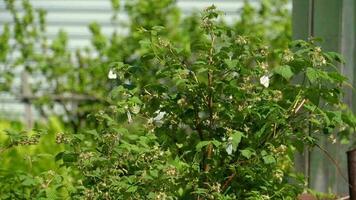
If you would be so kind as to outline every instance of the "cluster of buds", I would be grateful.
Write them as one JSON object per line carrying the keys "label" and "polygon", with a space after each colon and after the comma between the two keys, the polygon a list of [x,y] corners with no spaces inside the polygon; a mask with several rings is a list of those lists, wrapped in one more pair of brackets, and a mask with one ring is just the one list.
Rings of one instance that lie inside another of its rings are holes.
{"label": "cluster of buds", "polygon": [[164,154],[164,153],[158,146],[154,146],[152,151],[144,153],[140,155],[140,158],[144,160],[144,162],[151,162],[155,160],[159,160]]}
{"label": "cluster of buds", "polygon": [[263,56],[264,57],[268,55],[268,50],[267,52],[268,48],[267,46],[262,46],[259,50],[259,51],[262,57]]}
{"label": "cluster of buds", "polygon": [[80,159],[83,160],[88,160],[94,156],[95,155],[91,152],[82,152],[79,156]]}
{"label": "cluster of buds", "polygon": [[167,195],[163,192],[160,192],[156,195],[155,200],[166,200],[167,199]]}
{"label": "cluster of buds", "polygon": [[177,175],[177,171],[175,167],[173,166],[169,166],[165,171],[165,173],[169,176],[176,176]]}
{"label": "cluster of buds", "polygon": [[272,100],[276,102],[281,101],[283,98],[283,93],[279,90],[274,90],[274,92]]}
{"label": "cluster of buds", "polygon": [[280,184],[283,180],[284,174],[282,170],[276,170],[273,174],[273,176]]}
{"label": "cluster of buds", "polygon": [[94,199],[95,194],[93,190],[86,189],[84,193],[85,195],[85,199]]}
{"label": "cluster of buds", "polygon": [[120,136],[119,134],[111,133],[109,134],[107,134],[103,135],[104,139],[105,139],[105,141],[113,143],[117,142],[119,140]]}
{"label": "cluster of buds", "polygon": [[99,110],[95,115],[95,119],[99,122],[103,122],[104,121],[103,116],[105,113],[103,110]]}
{"label": "cluster of buds", "polygon": [[312,52],[310,52],[309,56],[310,56],[314,66],[322,66],[327,64],[327,62],[325,58],[322,54],[321,52],[321,48],[320,47],[316,47]]}
{"label": "cluster of buds", "polygon": [[39,141],[38,137],[34,137],[36,136],[32,137],[29,137],[25,139],[18,142],[19,145],[34,145],[38,143]]}
{"label": "cluster of buds", "polygon": [[202,21],[201,27],[205,30],[211,30],[214,24],[213,23],[209,18],[210,17],[205,17]]}
{"label": "cluster of buds", "polygon": [[56,172],[52,170],[49,170],[46,174],[51,177],[54,177],[56,174]]}
{"label": "cluster of buds", "polygon": [[183,97],[184,98],[180,98],[177,102],[178,105],[182,107],[183,107],[187,106],[187,102],[185,98]]}
{"label": "cluster of buds", "polygon": [[221,184],[219,183],[215,183],[210,187],[212,188],[210,188],[212,192],[221,193],[222,189],[221,188]]}
{"label": "cluster of buds", "polygon": [[290,62],[294,60],[294,57],[293,52],[288,49],[284,50],[283,54],[282,61],[286,63]]}
{"label": "cluster of buds", "polygon": [[56,136],[56,142],[57,144],[68,143],[69,141],[69,139],[65,137],[66,136],[62,133],[58,133]]}
{"label": "cluster of buds", "polygon": [[117,106],[111,105],[110,104],[109,109],[113,114],[115,114],[119,111],[118,110]]}
{"label": "cluster of buds", "polygon": [[235,41],[236,41],[237,44],[242,45],[246,45],[248,42],[247,38],[243,36],[238,36]]}
{"label": "cluster of buds", "polygon": [[168,47],[169,46],[169,42],[168,41],[163,39],[159,37],[158,40],[159,45],[163,47]]}
{"label": "cluster of buds", "polygon": [[260,64],[259,62],[259,67],[265,72],[269,71],[268,70],[268,63],[266,62],[261,62]]}
{"label": "cluster of buds", "polygon": [[278,146],[280,147],[274,148],[273,146],[269,146],[271,147],[271,150],[274,154],[283,155],[286,153],[288,149],[287,146],[286,146],[282,144],[283,145]]}

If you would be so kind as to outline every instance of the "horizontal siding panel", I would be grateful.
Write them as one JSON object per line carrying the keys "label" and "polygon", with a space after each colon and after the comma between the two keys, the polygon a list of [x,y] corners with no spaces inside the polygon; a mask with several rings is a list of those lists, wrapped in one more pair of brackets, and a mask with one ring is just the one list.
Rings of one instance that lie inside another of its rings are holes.
{"label": "horizontal siding panel", "polygon": [[[55,13],[49,12],[46,16],[47,23],[50,25],[55,25],[59,26],[59,24],[62,24],[66,22],[74,22],[78,23],[82,25],[86,25],[91,22],[105,23],[109,22],[110,24],[112,17],[111,13],[95,13],[95,14],[91,12],[81,13],[76,13],[74,12],[69,14],[65,13]],[[12,20],[12,16],[7,12],[1,12],[0,15],[0,22],[11,22]],[[120,14],[119,17],[123,20],[128,20],[128,18],[126,14]]]}
{"label": "horizontal siding panel", "polygon": [[[101,25],[102,33],[108,36],[112,34],[114,30],[121,34],[127,34],[128,30],[127,28],[119,27],[115,26],[112,21],[112,15],[111,2],[108,0],[29,0],[35,9],[43,9],[47,11],[46,22],[47,20],[47,37],[51,40],[57,36],[59,30],[63,29],[68,35],[69,39],[68,48],[74,51],[75,49],[90,46],[91,42],[90,39],[91,35],[87,25],[93,22],[96,22]],[[239,18],[238,10],[243,6],[243,0],[178,0],[177,3],[178,7],[182,9],[183,16],[189,15],[193,12],[198,12],[207,7],[213,4],[225,13],[224,20],[230,23]],[[24,104],[16,99],[14,96],[7,96],[0,93],[0,111],[9,118],[10,115],[16,118],[23,117],[25,108]],[[0,0],[0,33],[3,28],[2,24],[7,23],[11,23],[13,19],[10,14],[6,11],[4,1]],[[124,12],[119,12],[118,19],[122,22],[129,22],[128,15]],[[20,76],[21,72],[17,72],[18,76],[14,79],[15,83],[14,90],[19,90],[21,83]],[[254,6],[261,0],[249,0]],[[17,0],[17,8],[21,7],[21,1]],[[19,52],[15,52],[14,57],[18,56]],[[22,11],[20,9],[19,14],[21,15]],[[37,81],[41,75],[38,75]]]}
{"label": "horizontal siding panel", "polygon": [[[228,14],[236,13],[243,5],[244,4],[243,1],[236,1],[232,2],[218,1],[214,2],[210,1],[202,1],[194,2],[182,1],[178,1],[177,6],[187,13],[195,11],[200,11],[205,8],[210,6],[213,4],[220,10]],[[252,2],[251,4],[256,6],[257,4],[257,2]]]}
{"label": "horizontal siding panel", "polygon": [[[111,10],[111,5],[110,1],[100,0],[88,0],[90,1],[75,0],[67,1],[63,0],[30,0],[31,4],[34,8],[41,8],[46,10],[49,12],[57,10],[62,10],[60,11],[66,10],[70,11],[81,10],[93,10],[97,9],[97,11],[106,11]],[[21,6],[21,1],[16,1],[16,6],[19,7]],[[5,7],[4,3],[0,3],[0,9],[4,9]]]}

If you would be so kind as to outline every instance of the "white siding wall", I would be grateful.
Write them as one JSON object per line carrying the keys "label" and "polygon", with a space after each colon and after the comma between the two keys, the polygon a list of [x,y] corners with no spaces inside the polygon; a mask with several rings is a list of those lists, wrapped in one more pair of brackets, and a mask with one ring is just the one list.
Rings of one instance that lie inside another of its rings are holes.
{"label": "white siding wall", "polygon": [[[100,24],[104,34],[109,35],[113,32],[114,26],[111,21],[112,15],[111,4],[110,0],[30,0],[30,3],[33,5],[34,9],[43,9],[47,11],[46,19],[47,25],[47,35],[49,39],[53,39],[61,28],[68,34],[69,40],[69,46],[72,50],[90,45],[90,33],[87,25],[95,21]],[[199,11],[213,4],[220,10],[224,11],[226,20],[231,22],[238,17],[238,11],[243,5],[243,0],[177,0],[178,7],[182,9],[183,14],[187,15],[195,11]],[[25,105],[12,97],[12,96],[0,94],[0,117],[4,116],[14,118],[23,118],[25,111]],[[11,25],[12,18],[10,14],[6,9],[4,0],[0,0],[0,34],[2,31],[4,23],[10,23]],[[120,21],[128,21],[127,14],[121,11],[118,16]],[[20,87],[20,74],[16,81],[16,88]],[[260,0],[249,0],[252,4],[257,5]],[[17,0],[16,4],[18,8],[21,8],[21,0]],[[120,28],[117,32],[125,33],[125,28]],[[121,0],[121,7],[125,2]],[[20,9],[18,13],[22,13]]]}
{"label": "white siding wall", "polygon": [[[41,8],[47,10],[47,23],[48,25],[47,30],[49,38],[54,38],[60,29],[64,29],[68,34],[70,41],[70,45],[72,48],[81,47],[89,44],[89,39],[90,33],[87,25],[92,22],[98,22],[102,27],[103,33],[109,35],[114,30],[111,20],[112,16],[110,0],[30,0],[30,1],[34,8]],[[200,10],[213,4],[226,13],[226,21],[233,21],[238,15],[238,9],[242,7],[244,1],[240,0],[178,0],[177,3],[178,7],[181,8],[184,14],[188,14]],[[0,0],[0,25],[12,20],[11,16],[5,9],[5,5],[4,0]],[[127,15],[121,11],[118,18],[122,21],[127,21]],[[255,4],[260,0],[251,0],[251,3]],[[21,0],[17,0],[17,4],[21,4]],[[120,31],[125,32],[125,29]]]}

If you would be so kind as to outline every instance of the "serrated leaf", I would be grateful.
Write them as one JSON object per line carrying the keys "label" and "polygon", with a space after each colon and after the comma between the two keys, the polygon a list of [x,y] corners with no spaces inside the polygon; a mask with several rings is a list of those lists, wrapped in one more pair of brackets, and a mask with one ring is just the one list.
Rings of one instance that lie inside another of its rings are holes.
{"label": "serrated leaf", "polygon": [[136,192],[138,187],[137,186],[133,186],[133,185],[129,187],[126,191],[127,192],[132,193]]}
{"label": "serrated leaf", "polygon": [[151,170],[150,173],[151,176],[155,178],[159,177],[157,176],[159,175],[157,170]]}
{"label": "serrated leaf", "polygon": [[346,78],[348,77],[346,77],[341,74],[337,72],[329,72],[328,75],[330,78],[337,82],[343,82],[349,79]]}
{"label": "serrated leaf", "polygon": [[315,83],[315,80],[316,82],[319,76],[319,72],[313,68],[309,67],[308,67],[306,71],[306,75],[308,79],[311,83]]}
{"label": "serrated leaf", "polygon": [[212,140],[211,142],[215,147],[219,147],[221,143],[222,142],[220,142],[216,140]]}
{"label": "serrated leaf", "polygon": [[235,60],[225,59],[224,62],[228,67],[230,69],[236,68],[237,64],[238,64],[238,60]]}
{"label": "serrated leaf", "polygon": [[323,54],[331,60],[334,60],[338,62],[343,64],[344,63],[346,62],[342,55],[339,54],[335,52],[327,52]]}
{"label": "serrated leaf", "polygon": [[36,183],[35,179],[34,179],[30,177],[27,177],[23,180],[22,185],[25,186],[34,186]]}
{"label": "serrated leaf", "polygon": [[239,131],[234,131],[232,135],[231,136],[232,138],[231,143],[234,151],[236,151],[237,148],[240,143],[243,136],[243,133]]}
{"label": "serrated leaf", "polygon": [[64,161],[62,162],[76,162],[78,157],[78,154],[69,152],[62,152],[58,153],[55,157],[55,161],[62,160]]}
{"label": "serrated leaf", "polygon": [[199,151],[197,152],[201,151],[201,149],[211,143],[209,142],[211,141],[203,141],[199,142],[196,146],[196,151]]}
{"label": "serrated leaf", "polygon": [[59,152],[55,157],[55,161],[61,160],[63,156],[64,152]]}
{"label": "serrated leaf", "polygon": [[271,164],[276,162],[275,158],[271,155],[267,155],[263,157],[264,163],[267,164]]}
{"label": "serrated leaf", "polygon": [[253,153],[252,151],[248,149],[243,149],[245,150],[240,150],[242,156],[243,156],[248,159],[250,159]]}
{"label": "serrated leaf", "polygon": [[293,71],[292,71],[290,66],[286,65],[282,66],[279,66],[275,68],[274,67],[274,71],[275,73],[280,75],[287,80],[288,80],[294,75]]}

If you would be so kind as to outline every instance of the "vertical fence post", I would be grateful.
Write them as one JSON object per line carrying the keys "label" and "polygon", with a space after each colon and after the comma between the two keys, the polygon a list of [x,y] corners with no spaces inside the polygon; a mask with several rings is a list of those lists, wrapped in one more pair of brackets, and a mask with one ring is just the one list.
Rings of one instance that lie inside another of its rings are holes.
{"label": "vertical fence post", "polygon": [[33,116],[32,111],[30,98],[32,93],[31,94],[31,90],[29,80],[29,76],[27,71],[25,69],[21,74],[21,98],[23,101],[25,105],[25,111],[24,115],[25,121],[26,124],[28,129],[32,129],[33,125]]}
{"label": "vertical fence post", "polygon": [[[315,0],[314,23],[314,36],[322,39],[322,42],[318,44],[326,51],[332,51],[341,53],[342,40],[343,8],[344,0]],[[347,184],[340,179],[340,175],[337,171],[335,166],[327,159],[327,156],[320,150],[312,152],[313,155],[319,156],[319,160],[312,160],[312,174],[316,176],[316,180],[312,181],[313,185],[313,188],[323,192],[327,192],[342,193],[346,192]],[[338,143],[331,145],[325,136],[320,136],[320,145],[329,152],[330,155],[339,163],[344,174],[346,171],[346,159],[344,153],[346,151],[345,147]]]}
{"label": "vertical fence post", "polygon": [[[342,25],[344,21],[343,16],[343,4],[348,1],[355,1],[353,0],[293,0],[292,24],[293,34],[293,39],[302,39],[304,40],[311,36],[322,38],[323,42],[320,44],[324,50],[329,51],[341,52]],[[339,183],[336,182],[337,177],[336,170],[331,166],[326,158],[321,151],[314,150],[310,153],[313,158],[312,161],[308,152],[304,152],[305,156],[303,157],[299,155],[299,159],[295,161],[299,163],[299,171],[304,171],[305,175],[309,177],[308,185],[312,188],[322,192],[329,192],[330,186],[334,192],[337,192]],[[327,145],[326,137],[320,137],[321,146],[324,146],[334,156],[337,154],[339,162],[342,156],[338,154],[334,145],[332,146]],[[340,145],[336,148],[341,149]]]}
{"label": "vertical fence post", "polygon": [[[310,37],[314,35],[314,0],[294,0],[293,3],[292,19],[293,39],[299,39],[306,40]],[[305,147],[303,154],[298,154],[295,156],[296,164],[296,168],[299,172],[303,172],[307,179],[306,180],[307,187],[311,187],[311,175],[310,171],[311,167],[310,165],[311,159],[311,154],[309,149]]]}

